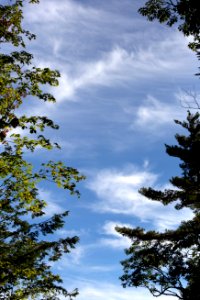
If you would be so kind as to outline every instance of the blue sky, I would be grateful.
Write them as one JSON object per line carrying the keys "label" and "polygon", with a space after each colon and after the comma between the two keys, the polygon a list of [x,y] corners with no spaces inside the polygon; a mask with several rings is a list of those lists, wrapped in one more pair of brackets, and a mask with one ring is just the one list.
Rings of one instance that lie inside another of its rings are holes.
{"label": "blue sky", "polygon": [[[63,277],[65,286],[70,290],[78,286],[80,294],[78,300],[131,300],[150,300],[154,298],[147,291],[141,288],[122,289],[118,278],[123,272],[119,261],[125,258],[124,249],[130,242],[117,234],[114,229],[116,225],[141,226],[161,230],[177,226],[181,220],[190,218],[192,213],[188,210],[176,211],[172,206],[163,207],[144,198],[137,192],[140,187],[147,186],[162,188],[169,186],[168,179],[179,172],[178,161],[165,155],[164,143],[175,143],[174,134],[181,129],[173,123],[173,119],[185,119],[186,111],[180,103],[189,100],[186,91],[198,92],[197,78],[193,76],[197,71],[198,62],[194,54],[186,47],[190,38],[184,38],[175,28],[171,29],[157,23],[150,23],[136,12],[144,1],[121,0],[83,0],[44,0],[38,5],[26,6],[25,11],[25,27],[37,34],[37,39],[28,45],[27,49],[34,54],[34,63],[38,66],[59,69],[62,75],[59,88],[50,89],[57,99],[57,105],[34,102],[24,107],[24,112],[28,114],[47,115],[60,124],[60,130],[47,133],[53,140],[60,143],[62,150],[47,153],[40,150],[35,152],[34,163],[48,159],[61,159],[68,165],[77,168],[88,177],[79,187],[81,199],[65,195],[63,191],[54,189],[47,185],[40,188],[41,195],[49,204],[46,211],[49,215],[69,208],[70,214],[64,229],[58,232],[58,236],[72,235],[77,234],[81,241],[75,250],[53,266]],[[168,299],[163,296],[161,300]]]}

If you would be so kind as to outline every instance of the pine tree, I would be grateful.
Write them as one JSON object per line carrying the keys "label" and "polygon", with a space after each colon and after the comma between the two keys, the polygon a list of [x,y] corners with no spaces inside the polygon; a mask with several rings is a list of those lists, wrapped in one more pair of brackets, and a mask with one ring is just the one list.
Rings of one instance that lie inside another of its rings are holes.
{"label": "pine tree", "polygon": [[175,189],[167,189],[162,191],[151,188],[141,188],[140,193],[152,201],[160,201],[164,206],[174,202],[176,209],[180,211],[184,208],[188,208],[192,210],[194,215],[193,219],[181,223],[178,228],[171,230],[165,230],[165,232],[151,231],[146,231],[142,228],[117,228],[118,232],[131,239],[132,243],[131,247],[126,250],[127,259],[122,262],[124,270],[124,274],[121,278],[123,286],[146,287],[154,296],[167,295],[171,295],[183,300],[200,300],[200,291],[199,287],[200,279],[200,116],[198,112],[195,115],[188,112],[187,121],[174,121],[188,131],[188,135],[178,134],[175,136],[178,144],[173,146],[166,145],[166,151],[168,155],[179,158],[181,162],[179,166],[182,172],[180,176],[171,177],[170,182]]}
{"label": "pine tree", "polygon": [[[58,86],[59,71],[46,68],[42,69],[32,65],[33,56],[25,50],[25,41],[34,39],[35,35],[22,28],[23,12],[23,7],[25,0],[12,0],[0,5],[0,42],[1,46],[0,61],[0,162],[0,299],[16,300],[31,299],[59,299],[59,294],[70,298],[78,293],[76,289],[71,295],[62,285],[62,280],[59,275],[53,273],[51,266],[51,261],[57,261],[63,254],[71,251],[78,241],[78,236],[48,239],[48,236],[54,234],[56,230],[63,227],[68,211],[65,211],[61,214],[55,214],[47,220],[44,209],[47,204],[40,196],[38,185],[45,181],[49,182],[67,190],[70,194],[80,196],[76,188],[76,183],[85,178],[74,168],[66,166],[60,161],[49,161],[42,163],[38,169],[25,159],[25,151],[33,152],[38,147],[49,150],[59,148],[59,144],[54,144],[42,134],[45,128],[58,129],[58,125],[45,116],[33,116],[19,115],[18,111],[22,104],[27,103],[33,98],[43,101],[55,102],[54,96],[42,90],[43,85]],[[24,135],[11,133],[13,129],[19,129],[29,133]],[[39,0],[33,0],[29,3],[39,3]]]}

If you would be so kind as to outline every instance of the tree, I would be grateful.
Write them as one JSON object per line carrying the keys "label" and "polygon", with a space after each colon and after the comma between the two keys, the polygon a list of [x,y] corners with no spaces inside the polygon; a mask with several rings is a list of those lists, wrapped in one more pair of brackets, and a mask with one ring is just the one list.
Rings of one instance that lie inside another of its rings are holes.
{"label": "tree", "polygon": [[156,19],[161,23],[165,23],[169,26],[171,26],[178,22],[178,29],[186,36],[193,36],[194,41],[189,43],[189,47],[197,52],[197,55],[200,56],[200,18],[199,20],[200,9],[197,1],[195,0],[148,0],[143,7],[139,9],[140,13],[148,18],[148,20],[152,21]]}
{"label": "tree", "polygon": [[188,112],[187,121],[182,122],[178,121],[174,121],[188,131],[188,136],[178,134],[175,136],[178,144],[173,146],[166,145],[166,151],[168,155],[181,159],[180,167],[182,172],[180,176],[171,177],[170,183],[176,188],[162,191],[151,188],[141,188],[140,193],[151,200],[161,202],[164,206],[175,202],[175,207],[178,211],[185,207],[192,210],[194,214],[193,219],[181,223],[177,229],[171,230],[165,230],[165,232],[151,231],[146,231],[142,228],[117,228],[118,232],[131,239],[132,243],[131,247],[126,250],[127,259],[122,262],[124,270],[124,274],[121,278],[124,287],[131,286],[139,286],[146,287],[154,296],[167,295],[175,296],[183,300],[196,300],[200,299],[199,281],[200,277],[200,155],[200,116],[198,112],[194,115]]}
{"label": "tree", "polygon": [[[50,262],[56,261],[65,253],[69,253],[78,241],[78,237],[64,237],[56,240],[55,236],[48,240],[48,235],[54,234],[56,230],[63,227],[68,211],[65,211],[61,214],[55,214],[47,220],[44,209],[47,204],[39,195],[39,186],[44,180],[67,190],[70,194],[80,196],[76,187],[76,183],[85,178],[76,169],[66,166],[60,161],[49,161],[42,163],[38,169],[25,159],[24,151],[29,151],[33,152],[38,146],[48,150],[59,148],[59,144],[54,144],[42,134],[45,128],[59,129],[57,124],[45,116],[34,116],[18,115],[19,108],[33,98],[43,101],[55,102],[54,96],[42,90],[43,85],[58,86],[59,71],[47,68],[41,69],[32,65],[33,56],[25,50],[25,41],[34,39],[35,35],[22,28],[24,0],[11,0],[4,4],[0,4],[0,43],[4,50],[0,55],[0,144],[0,253],[0,299],[18,300],[29,299],[58,299],[59,294],[71,298],[77,294],[77,289],[70,294],[62,285],[62,281],[59,275],[53,273]],[[12,133],[13,129],[19,129],[29,134]],[[32,0],[28,3],[39,3],[39,0]]]}

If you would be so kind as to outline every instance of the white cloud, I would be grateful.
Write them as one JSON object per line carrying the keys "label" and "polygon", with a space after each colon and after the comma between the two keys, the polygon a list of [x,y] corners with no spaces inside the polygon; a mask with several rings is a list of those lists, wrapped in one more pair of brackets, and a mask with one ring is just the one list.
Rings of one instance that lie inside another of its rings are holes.
{"label": "white cloud", "polygon": [[[104,200],[99,204],[97,209],[101,211],[110,211],[114,213],[122,213],[126,214],[133,213],[138,210],[138,208],[144,207],[144,212],[142,209],[141,213],[145,215],[146,210],[145,207],[146,202],[142,197],[138,195],[138,189],[144,185],[150,185],[154,184],[158,176],[145,170],[140,172],[136,167],[132,167],[129,169],[120,171],[113,169],[105,169],[97,173],[93,180],[88,183],[88,188],[94,191],[100,199]],[[154,205],[158,205],[155,202]],[[93,206],[96,207],[96,204]]]}
{"label": "white cloud", "polygon": [[173,205],[163,206],[160,202],[148,200],[137,192],[142,187],[155,187],[158,179],[158,175],[144,169],[144,170],[133,167],[122,171],[111,169],[112,170],[106,169],[98,172],[88,184],[88,188],[98,195],[99,201],[92,206],[92,209],[98,212],[107,212],[117,214],[132,215],[144,222],[149,222],[153,226],[161,230],[167,228],[171,228],[179,224],[181,220],[189,219],[193,216],[190,210],[186,209],[181,210],[181,213],[173,208]]}
{"label": "white cloud", "polygon": [[[76,247],[76,248],[72,250],[72,253],[68,255],[68,261],[67,265],[72,264],[80,265],[78,264],[80,264],[83,257],[85,253],[85,248],[79,245],[77,246]],[[63,264],[63,261],[62,262]]]}
{"label": "white cloud", "polygon": [[116,270],[116,266],[102,265],[91,265],[93,266],[89,266],[88,269],[93,272],[93,271],[98,272],[110,272],[114,270]]}
{"label": "white cloud", "polygon": [[[172,72],[175,74],[174,70],[183,70],[182,60],[179,62],[179,57],[175,58],[170,56],[167,60],[165,57],[159,57],[163,47],[163,42],[160,42],[160,44],[156,44],[157,48],[152,47],[145,49],[141,48],[130,51],[118,46],[115,47],[108,52],[102,53],[100,58],[96,59],[92,58],[88,62],[78,61],[72,64],[67,62],[63,65],[57,64],[56,68],[60,68],[61,74],[60,83],[56,90],[56,98],[58,101],[69,100],[73,100],[79,91],[84,89],[87,90],[88,88],[105,86],[110,87],[118,85],[123,85],[132,82],[132,84],[141,82],[141,80],[153,80],[160,76],[165,76]],[[52,63],[47,61],[39,66],[46,65],[56,67]],[[141,107],[139,114],[144,114]],[[167,44],[173,43],[174,41],[169,40]]]}
{"label": "white cloud", "polygon": [[184,118],[185,114],[185,109],[184,109],[179,105],[181,104],[176,102],[167,104],[169,103],[162,102],[150,95],[148,95],[143,104],[138,107],[136,111],[136,114],[134,122],[132,126],[130,127],[133,129],[137,127],[137,128],[147,130],[152,132],[150,133],[159,133],[158,129],[161,129],[161,126],[172,125],[174,119],[178,119],[180,120]]}
{"label": "white cloud", "polygon": [[86,234],[87,234],[85,230],[84,229],[76,230],[59,229],[60,230],[57,230],[56,234],[63,237],[64,236],[68,235],[73,236],[78,236],[82,235],[82,236]]}
{"label": "white cloud", "polygon": [[[37,28],[33,30],[38,32],[38,38],[34,44],[37,52],[40,48],[40,56],[34,55],[37,57],[36,66],[40,65],[49,66],[60,70],[62,75],[59,86],[56,91],[56,98],[60,101],[72,99],[76,96],[80,90],[94,87],[122,85],[130,82],[144,85],[144,81],[149,80],[158,80],[158,76],[160,78],[171,75],[171,77],[182,76],[184,70],[191,65],[189,51],[186,46],[187,42],[179,32],[169,31],[160,38],[158,30],[154,28],[154,38],[149,37],[149,28],[144,25],[146,20],[121,15],[110,8],[107,10],[103,9],[103,4],[100,8],[84,3],[79,3],[76,1],[61,1],[49,0],[31,7],[27,6],[25,19]],[[143,35],[137,31],[137,25],[144,29]],[[131,34],[127,35],[126,29],[130,30],[132,28]],[[182,57],[185,57],[185,64],[182,63]],[[102,45],[107,45],[107,47],[102,47]],[[38,64],[38,58],[41,62]],[[45,45],[43,42],[45,38]]]}
{"label": "white cloud", "polygon": [[92,59],[86,63],[83,61],[77,61],[73,65],[66,62],[64,65],[57,62],[57,65],[51,61],[43,60],[36,61],[37,66],[41,68],[48,67],[52,69],[59,69],[61,74],[58,87],[50,87],[48,88],[51,93],[56,95],[56,99],[59,103],[65,100],[74,100],[76,95],[79,90],[91,88],[93,86],[113,86],[116,82],[120,83],[121,80],[131,80],[123,73],[125,67],[131,66],[132,59],[132,55],[125,50],[118,47],[116,47],[109,52],[102,54],[99,59]]}
{"label": "white cloud", "polygon": [[120,227],[127,226],[127,227],[131,226],[130,224],[118,222],[110,221],[109,221],[105,223],[103,227],[103,231],[106,235],[110,235],[119,238],[117,237],[121,237],[121,236],[117,231],[116,233],[115,227],[118,226],[122,226]]}
{"label": "white cloud", "polygon": [[84,247],[80,245],[76,245],[76,247],[75,248],[70,251],[72,252],[63,255],[60,261],[55,264],[56,268],[61,271],[65,271],[66,269],[67,268],[73,270],[77,267],[79,268],[81,264],[81,268],[82,266],[82,261],[85,254],[85,250],[86,250]]}
{"label": "white cloud", "polygon": [[113,81],[115,76],[115,72],[119,70],[121,65],[128,56],[125,50],[117,48],[112,51],[104,56],[102,59],[92,62],[86,63],[82,63],[76,66],[77,72],[75,75],[70,77],[67,73],[62,73],[61,76],[60,83],[57,89],[57,96],[58,101],[60,101],[73,98],[78,90],[80,89],[89,87],[93,85],[109,85],[109,77]]}
{"label": "white cloud", "polygon": [[106,236],[110,236],[109,237],[103,238],[100,240],[100,244],[111,247],[115,249],[121,249],[128,248],[130,245],[131,244],[130,239],[119,234],[115,229],[116,226],[123,227],[131,227],[131,225],[126,223],[117,222],[109,221],[110,222],[106,222],[103,227],[103,232]]}
{"label": "white cloud", "polygon": [[[99,12],[91,7],[82,5],[77,3],[77,2],[69,0],[61,0],[58,2],[55,0],[48,0],[48,6],[46,2],[41,2],[39,6],[31,7],[33,8],[31,11],[30,6],[27,6],[26,15],[26,17],[29,21],[37,23],[44,23],[47,27],[51,26],[52,22],[59,23],[67,24],[71,22],[72,20],[76,19],[80,21],[80,18],[86,18],[90,17],[92,19],[97,17]],[[51,22],[50,24],[48,23]]]}
{"label": "white cloud", "polygon": [[50,217],[55,214],[63,213],[64,211],[63,207],[57,203],[56,202],[53,195],[50,191],[43,189],[39,189],[39,195],[40,199],[44,200],[46,203],[46,207],[44,209],[45,215],[43,216],[47,217]]}
{"label": "white cloud", "polygon": [[[130,300],[134,299],[141,300],[151,300],[155,299],[150,293],[147,289],[141,288],[129,288],[123,289],[120,285],[110,284],[102,281],[101,283],[93,281],[90,282],[87,281],[77,282],[77,284],[79,287],[79,296],[76,298],[79,300],[86,300],[84,299],[91,300],[103,300],[107,299],[112,300]],[[164,296],[159,297],[160,300],[170,300],[174,299],[174,297]]]}

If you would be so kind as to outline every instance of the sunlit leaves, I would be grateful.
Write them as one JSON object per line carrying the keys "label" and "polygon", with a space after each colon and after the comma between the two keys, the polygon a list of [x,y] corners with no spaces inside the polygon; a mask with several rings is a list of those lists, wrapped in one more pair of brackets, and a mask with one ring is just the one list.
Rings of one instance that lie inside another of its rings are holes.
{"label": "sunlit leaves", "polygon": [[[70,298],[77,295],[77,290],[71,293],[62,287],[62,281],[58,274],[52,274],[50,261],[57,261],[65,253],[70,252],[78,241],[78,237],[63,237],[56,240],[55,235],[56,231],[64,226],[65,219],[68,215],[68,211],[50,216],[48,220],[44,211],[48,205],[48,199],[42,199],[39,188],[44,182],[66,190],[72,195],[80,195],[76,187],[77,182],[85,178],[74,168],[66,166],[60,161],[56,162],[51,160],[43,163],[38,168],[26,160],[23,152],[28,151],[34,153],[36,148],[50,150],[56,148],[61,149],[57,143],[52,143],[50,139],[46,137],[44,132],[46,128],[58,130],[59,126],[46,116],[32,116],[20,115],[18,112],[24,104],[29,105],[31,98],[40,101],[42,106],[44,101],[56,102],[54,96],[47,91],[47,86],[58,86],[59,71],[46,68],[38,68],[32,64],[33,55],[25,51],[25,41],[33,39],[35,35],[22,28],[23,10],[24,3],[39,3],[39,1],[11,0],[4,5],[0,4],[0,38],[1,50],[5,44],[10,46],[0,56],[0,167],[0,294],[0,298],[12,300],[39,299],[58,300],[60,294]],[[53,234],[55,238],[48,239],[48,234]]]}

